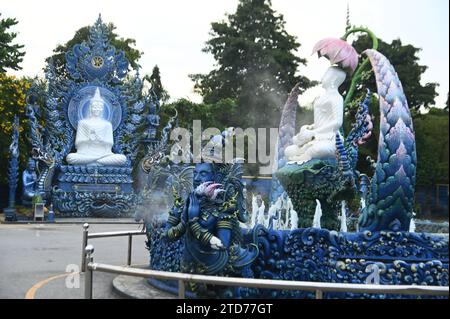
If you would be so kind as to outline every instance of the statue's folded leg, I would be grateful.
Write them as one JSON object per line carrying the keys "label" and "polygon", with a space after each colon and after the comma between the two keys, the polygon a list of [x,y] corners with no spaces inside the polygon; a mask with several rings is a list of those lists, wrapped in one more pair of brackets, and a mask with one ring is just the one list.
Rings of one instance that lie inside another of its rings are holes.
{"label": "statue's folded leg", "polygon": [[294,145],[296,144],[288,146],[285,150],[285,156],[289,159],[291,158],[299,155],[300,148],[296,145]]}
{"label": "statue's folded leg", "polygon": [[97,158],[92,156],[80,154],[78,153],[72,153],[67,155],[66,160],[69,164],[74,165],[85,165],[91,163],[97,159]]}
{"label": "statue's folded leg", "polygon": [[311,158],[310,154],[310,150],[313,146],[312,143],[307,143],[301,147],[295,146],[297,145],[291,145],[296,147],[289,150],[292,151],[289,156],[286,152],[289,147],[286,149],[285,154],[290,162],[296,162],[297,164],[301,164],[310,160]]}
{"label": "statue's folded leg", "polygon": [[316,141],[312,147],[308,149],[308,154],[310,158],[322,159],[335,158],[335,154],[336,150],[335,141],[325,140],[318,140],[320,141]]}

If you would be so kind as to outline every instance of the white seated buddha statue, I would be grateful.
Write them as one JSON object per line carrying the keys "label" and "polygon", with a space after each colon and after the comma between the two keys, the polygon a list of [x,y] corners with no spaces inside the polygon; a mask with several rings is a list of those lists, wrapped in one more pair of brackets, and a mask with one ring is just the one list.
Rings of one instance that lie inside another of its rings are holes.
{"label": "white seated buddha statue", "polygon": [[112,124],[102,117],[104,108],[104,102],[97,87],[94,97],[90,99],[89,113],[89,117],[78,121],[77,130],[75,142],[76,152],[68,154],[66,158],[67,162],[72,165],[101,165],[122,166],[126,164],[127,156],[120,154],[115,154],[111,151],[113,144],[113,133]]}
{"label": "white seated buddha statue", "polygon": [[293,145],[288,146],[285,150],[285,155],[289,163],[294,163],[301,164],[314,159],[324,159],[335,158],[336,146],[336,134],[340,129],[343,123],[343,98],[338,91],[339,86],[343,83],[346,77],[346,73],[338,67],[332,66],[326,72],[322,79],[322,86],[325,90],[324,94],[318,97],[314,103],[314,124],[302,126],[299,134],[293,137]]}

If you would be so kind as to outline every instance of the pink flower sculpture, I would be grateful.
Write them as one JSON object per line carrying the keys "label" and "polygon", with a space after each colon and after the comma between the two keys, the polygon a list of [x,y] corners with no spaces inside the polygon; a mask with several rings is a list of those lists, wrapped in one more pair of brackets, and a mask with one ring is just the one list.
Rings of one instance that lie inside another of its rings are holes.
{"label": "pink flower sculpture", "polygon": [[313,54],[317,52],[319,57],[323,56],[330,60],[330,64],[337,64],[344,69],[349,69],[352,73],[355,71],[358,64],[358,54],[356,50],[348,43],[342,39],[330,38],[325,39],[321,40],[314,46],[313,50]]}
{"label": "pink flower sculpture", "polygon": [[200,185],[196,188],[195,193],[200,196],[204,196],[213,201],[216,200],[217,196],[221,193],[225,192],[225,190],[221,187],[224,185],[217,183],[209,182],[205,182]]}

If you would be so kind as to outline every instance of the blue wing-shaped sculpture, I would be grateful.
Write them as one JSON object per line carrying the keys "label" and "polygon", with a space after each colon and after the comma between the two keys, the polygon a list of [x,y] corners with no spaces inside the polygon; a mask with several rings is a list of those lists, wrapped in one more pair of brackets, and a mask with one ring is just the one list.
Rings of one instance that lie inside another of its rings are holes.
{"label": "blue wing-shaped sculpture", "polygon": [[415,137],[412,120],[406,98],[403,91],[402,85],[392,65],[382,54],[375,50],[368,50],[364,52],[369,58],[376,77],[380,110],[380,130],[378,150],[378,158],[374,175],[372,179],[368,205],[363,211],[360,218],[360,229],[373,231],[394,230],[408,231],[412,215],[414,202],[414,192],[416,177],[416,154]]}

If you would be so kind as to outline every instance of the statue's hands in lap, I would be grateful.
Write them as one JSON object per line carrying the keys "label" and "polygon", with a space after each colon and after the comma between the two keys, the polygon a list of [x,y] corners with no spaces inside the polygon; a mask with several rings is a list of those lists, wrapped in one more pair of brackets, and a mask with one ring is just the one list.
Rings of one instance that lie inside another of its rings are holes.
{"label": "statue's hands in lap", "polygon": [[66,158],[67,162],[71,165],[103,165],[122,166],[127,163],[127,159],[125,155],[121,154],[114,154],[111,150],[114,143],[113,128],[111,123],[107,120],[103,119],[104,101],[101,97],[98,87],[94,96],[91,100],[89,108],[89,116],[79,120],[77,127],[77,132],[75,142],[76,152],[68,154]]}
{"label": "statue's hands in lap", "polygon": [[314,125],[306,125],[301,127],[300,133],[295,136],[294,136],[293,140],[294,144],[300,147],[314,139],[314,133],[313,128],[314,130]]}
{"label": "statue's hands in lap", "polygon": [[92,141],[102,141],[102,140],[98,134],[97,134],[95,130],[90,130],[89,136],[89,140]]}
{"label": "statue's hands in lap", "polygon": [[219,250],[224,248],[222,241],[218,238],[214,236],[210,239],[209,245],[210,243],[211,248],[216,249],[214,250]]}

